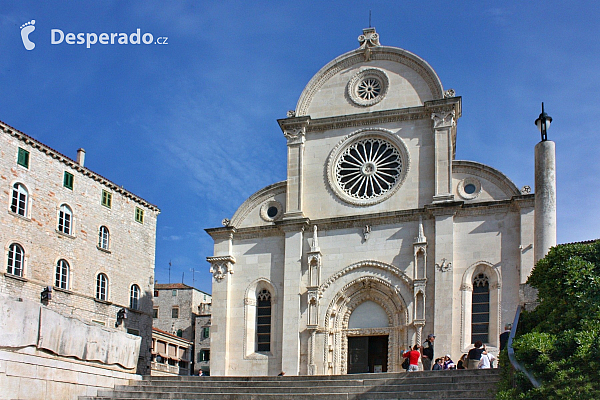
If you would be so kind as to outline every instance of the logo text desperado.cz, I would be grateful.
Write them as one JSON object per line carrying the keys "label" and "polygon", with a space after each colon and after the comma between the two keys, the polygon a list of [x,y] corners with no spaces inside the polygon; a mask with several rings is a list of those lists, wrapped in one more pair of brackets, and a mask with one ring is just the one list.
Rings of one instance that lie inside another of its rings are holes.
{"label": "logo text desperado.cz", "polygon": [[137,28],[136,32],[130,34],[122,33],[103,33],[97,34],[92,32],[84,33],[65,33],[59,29],[51,29],[51,44],[54,45],[65,43],[71,45],[80,45],[85,44],[88,49],[94,44],[111,45],[117,44],[121,45],[134,44],[155,44],[166,45],[169,37],[158,37],[155,42],[154,37],[151,33],[141,34],[141,29]]}

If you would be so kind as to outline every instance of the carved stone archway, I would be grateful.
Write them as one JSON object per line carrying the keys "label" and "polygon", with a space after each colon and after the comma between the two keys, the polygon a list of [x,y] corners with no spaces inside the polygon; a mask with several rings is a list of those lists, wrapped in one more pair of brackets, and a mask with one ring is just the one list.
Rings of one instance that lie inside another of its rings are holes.
{"label": "carved stone archway", "polygon": [[[352,281],[343,287],[331,300],[324,319],[324,329],[323,374],[347,374],[348,336],[365,336],[388,335],[388,359],[387,372],[395,372],[400,370],[400,350],[408,345],[408,329],[409,315],[407,305],[397,289],[389,282],[377,276],[367,275]],[[349,322],[351,314],[358,306],[367,301],[371,301],[379,305],[386,313],[388,320],[388,327],[373,328],[349,329]]]}

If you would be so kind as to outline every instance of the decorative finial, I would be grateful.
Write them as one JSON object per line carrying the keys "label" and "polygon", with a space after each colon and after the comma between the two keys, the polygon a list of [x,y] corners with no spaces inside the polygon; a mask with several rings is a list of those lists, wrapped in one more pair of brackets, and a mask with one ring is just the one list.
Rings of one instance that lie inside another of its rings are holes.
{"label": "decorative finial", "polygon": [[230,226],[231,221],[227,218],[224,218],[221,223],[222,223],[222,225],[226,227],[229,226]]}
{"label": "decorative finial", "polygon": [[415,239],[415,243],[424,243],[426,242],[426,238],[424,235],[424,230],[421,216],[419,216],[419,228],[418,235]]}
{"label": "decorative finial", "polygon": [[374,27],[370,27],[363,30],[363,34],[358,37],[359,44],[361,49],[365,49],[370,47],[381,46],[379,40],[379,36],[376,32]]}
{"label": "decorative finial", "polygon": [[288,110],[287,113],[287,117],[290,118],[295,117],[296,115],[296,111],[294,110]]}
{"label": "decorative finial", "polygon": [[444,98],[450,98],[455,97],[455,90],[453,89],[449,89],[444,92]]}

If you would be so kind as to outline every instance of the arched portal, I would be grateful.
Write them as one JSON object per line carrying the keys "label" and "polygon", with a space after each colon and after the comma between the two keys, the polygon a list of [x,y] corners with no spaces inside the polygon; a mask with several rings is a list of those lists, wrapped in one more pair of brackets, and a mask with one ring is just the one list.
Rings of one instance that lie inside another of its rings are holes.
{"label": "arched portal", "polygon": [[[387,281],[379,277],[366,275],[354,280],[343,287],[334,297],[330,303],[325,316],[325,342],[323,358],[323,370],[325,374],[342,374],[368,371],[351,370],[356,361],[348,358],[366,357],[370,373],[379,370],[392,372],[400,370],[400,350],[408,345],[408,311],[407,306],[397,288]],[[369,346],[374,349],[371,355],[360,355],[361,348],[368,353]],[[387,349],[387,354],[381,355],[382,349]],[[366,316],[369,309],[373,311],[372,315]],[[365,365],[364,358],[361,365]]]}

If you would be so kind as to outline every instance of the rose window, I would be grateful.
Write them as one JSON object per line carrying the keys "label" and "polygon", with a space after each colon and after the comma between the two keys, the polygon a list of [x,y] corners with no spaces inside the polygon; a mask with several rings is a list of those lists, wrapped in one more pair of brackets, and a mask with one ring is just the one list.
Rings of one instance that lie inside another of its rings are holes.
{"label": "rose window", "polygon": [[357,86],[356,90],[359,97],[364,100],[371,100],[378,96],[381,92],[381,83],[377,79],[373,78],[367,78],[360,82]]}
{"label": "rose window", "polygon": [[353,143],[342,152],[337,161],[335,168],[335,173],[338,186],[346,194],[353,198],[362,200],[373,199],[383,195],[392,189],[397,182],[402,172],[402,158],[400,152],[390,143],[380,138],[374,137],[369,137]]}

